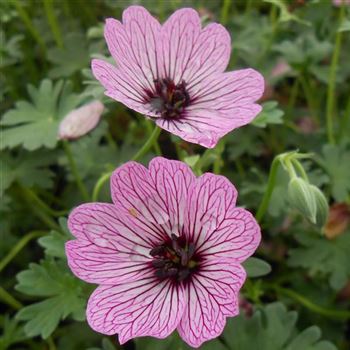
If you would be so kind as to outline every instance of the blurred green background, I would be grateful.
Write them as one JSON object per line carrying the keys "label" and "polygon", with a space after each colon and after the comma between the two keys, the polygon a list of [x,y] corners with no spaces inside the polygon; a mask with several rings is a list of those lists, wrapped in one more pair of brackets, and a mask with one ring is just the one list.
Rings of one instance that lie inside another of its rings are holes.
{"label": "blurred green background", "polygon": [[[77,280],[67,267],[63,243],[71,237],[66,227],[66,218],[71,208],[87,200],[110,201],[107,173],[130,158],[146,141],[152,129],[151,123],[119,103],[103,96],[103,89],[90,73],[91,58],[110,58],[102,33],[104,19],[110,17],[121,19],[122,11],[131,4],[141,4],[162,21],[180,7],[193,7],[201,14],[203,25],[213,21],[220,22],[231,32],[232,52],[229,70],[251,67],[261,72],[266,79],[266,90],[262,99],[263,111],[252,124],[231,133],[213,150],[206,150],[162,132],[158,148],[150,150],[141,160],[145,163],[160,151],[165,157],[186,161],[196,170],[221,173],[229,178],[239,190],[239,204],[256,213],[267,189],[271,163],[281,153],[294,150],[311,156],[298,162],[310,181],[325,194],[330,210],[326,225],[313,225],[288,198],[287,189],[290,176],[281,163],[278,167],[267,211],[261,219],[264,238],[255,256],[265,261],[250,266],[247,280],[241,294],[241,315],[229,321],[221,338],[204,344],[200,349],[263,350],[316,350],[349,349],[350,253],[350,126],[350,19],[349,6],[326,0],[206,1],[164,1],[2,0],[0,4],[0,83],[1,113],[0,150],[0,228],[0,311],[0,349],[36,349],[65,350],[98,349],[177,350],[189,348],[175,334],[163,341],[142,337],[121,347],[115,337],[105,337],[92,331],[84,320],[86,300],[94,287]],[[102,100],[106,108],[98,127],[87,135],[72,142],[59,141],[57,137],[59,123],[69,111],[92,99]]]}

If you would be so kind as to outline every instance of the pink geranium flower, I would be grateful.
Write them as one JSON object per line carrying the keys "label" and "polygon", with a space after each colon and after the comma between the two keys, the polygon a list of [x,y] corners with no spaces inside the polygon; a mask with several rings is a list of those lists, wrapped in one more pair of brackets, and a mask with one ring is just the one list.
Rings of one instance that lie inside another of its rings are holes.
{"label": "pink geranium flower", "polygon": [[76,239],[66,243],[66,251],[69,265],[74,274],[85,281],[101,285],[90,296],[87,308],[87,322],[96,331],[107,335],[118,334],[120,343],[124,343],[133,337],[146,336],[164,338],[177,329],[183,340],[193,347],[199,347],[204,341],[217,337],[224,329],[226,318],[239,314],[239,291],[247,275],[240,264],[254,252],[260,241],[260,229],[252,215],[244,209],[236,207],[237,190],[225,177],[208,173],[196,178],[188,166],[181,162],[158,157],[151,161],[148,169],[136,162],[128,162],[116,170],[111,179],[111,193],[114,204],[100,203],[82,204],[70,214],[68,225]]}
{"label": "pink geranium flower", "polygon": [[229,32],[221,25],[213,22],[202,29],[199,15],[195,10],[188,8],[178,10],[162,25],[141,6],[132,6],[123,11],[123,23],[111,18],[107,19],[105,27],[105,36],[109,50],[117,63],[116,67],[102,60],[92,60],[92,69],[95,76],[105,88],[106,95],[151,118],[162,128],[186,140],[210,148],[214,147],[220,138],[232,130],[248,123],[261,111],[261,107],[253,102],[261,98],[264,88],[264,81],[261,75],[253,69],[244,69],[231,72],[224,72],[228,64],[231,51],[231,42]]}

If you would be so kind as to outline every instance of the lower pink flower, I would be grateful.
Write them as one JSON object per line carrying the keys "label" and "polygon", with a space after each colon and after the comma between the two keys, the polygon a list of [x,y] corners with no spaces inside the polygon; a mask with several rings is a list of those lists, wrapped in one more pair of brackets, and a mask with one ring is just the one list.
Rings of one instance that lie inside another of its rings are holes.
{"label": "lower pink flower", "polygon": [[107,335],[118,334],[122,344],[134,337],[145,336],[165,338],[177,329],[183,340],[193,347],[199,347],[203,342],[216,337],[223,331],[227,317],[239,314],[239,291],[247,275],[240,263],[253,254],[260,241],[260,228],[251,214],[244,209],[236,207],[237,190],[225,177],[207,173],[196,179],[188,166],[181,162],[158,157],[151,161],[148,169],[136,162],[128,162],[115,171],[111,179],[111,191],[113,204],[101,203],[84,204],[74,209],[69,218],[69,228],[76,238],[65,245],[69,265],[74,274],[85,281],[101,285],[90,296],[87,308],[87,319],[90,326],[96,331]]}

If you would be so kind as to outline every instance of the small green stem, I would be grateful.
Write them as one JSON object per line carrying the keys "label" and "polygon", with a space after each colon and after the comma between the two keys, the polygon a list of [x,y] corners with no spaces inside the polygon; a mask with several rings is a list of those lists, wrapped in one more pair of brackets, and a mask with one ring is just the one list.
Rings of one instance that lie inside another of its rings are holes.
{"label": "small green stem", "polygon": [[0,285],[0,299],[1,299],[7,304],[16,310],[18,310],[22,308],[24,306],[10,294],[3,288]]}
{"label": "small green stem", "polygon": [[[149,138],[142,147],[132,158],[133,161],[136,161],[143,157],[150,149],[151,147],[155,145],[160,134],[161,130],[158,126],[155,126],[155,127]],[[110,172],[103,174],[97,181],[94,187],[92,197],[92,201],[95,202],[98,200],[98,196],[101,189],[107,180],[108,181],[113,172],[114,171],[110,171]]]}
{"label": "small green stem", "polygon": [[277,292],[285,295],[298,302],[310,310],[314,312],[330,318],[337,319],[341,319],[343,320],[350,319],[350,311],[346,311],[336,310],[324,308],[314,303],[308,299],[292,290],[285,288],[277,286],[272,286],[273,289]]}
{"label": "small green stem", "polygon": [[221,11],[221,21],[222,25],[226,25],[228,21],[228,17],[231,5],[232,0],[223,0],[223,5]]}
{"label": "small green stem", "polygon": [[46,234],[48,232],[42,231],[32,231],[21,238],[5,257],[0,261],[0,273],[16,256],[31,240],[42,236]]}
{"label": "small green stem", "polygon": [[[327,95],[326,116],[327,125],[327,129],[328,143],[335,144],[334,130],[333,125],[333,116],[335,101],[335,90],[336,76],[341,47],[342,39],[342,32],[338,31],[336,34],[335,43],[335,47],[333,53],[329,74]],[[345,5],[343,4],[340,9],[339,18],[339,25],[343,21],[345,13]]]}
{"label": "small green stem", "polygon": [[299,78],[298,78],[304,91],[308,106],[311,117],[315,122],[319,122],[318,121],[317,111],[318,109],[316,105],[316,101],[314,100],[310,86],[307,80],[304,76],[304,74],[302,71],[299,75]]}
{"label": "small green stem", "polygon": [[63,141],[63,147],[67,157],[71,170],[72,173],[75,179],[77,185],[82,195],[83,199],[87,202],[89,201],[89,195],[87,190],[81,178],[76,165],[70,146],[68,141],[64,140]]}
{"label": "small green stem", "polygon": [[279,161],[279,156],[276,156],[273,160],[270,170],[270,171],[267,188],[264,195],[261,203],[257,211],[256,216],[257,221],[260,222],[265,213],[267,209],[272,195],[276,180],[277,172],[280,160]]}
{"label": "small green stem", "polygon": [[293,159],[291,160],[293,164],[297,169],[299,172],[301,176],[305,181],[309,183],[309,179],[306,172],[305,171],[303,167],[300,162],[296,159]]}
{"label": "small green stem", "polygon": [[52,33],[57,45],[60,49],[64,47],[62,36],[60,29],[54,10],[53,1],[51,0],[43,0],[45,10],[49,25],[51,29]]}
{"label": "small green stem", "polygon": [[299,90],[299,80],[297,77],[294,81],[291,92],[287,107],[285,119],[289,119],[292,113],[292,110],[295,105]]}
{"label": "small green stem", "polygon": [[133,161],[136,161],[143,157],[150,149],[156,142],[160,134],[161,130],[158,126],[155,126],[154,130],[153,131],[148,139],[142,147],[132,158]]}
{"label": "small green stem", "polygon": [[221,168],[222,164],[223,166],[222,153],[223,153],[225,148],[225,144],[224,139],[221,139],[217,145],[215,149],[216,153],[216,158],[213,165],[213,172],[216,174],[220,174]]}
{"label": "small green stem", "polygon": [[18,195],[22,198],[24,198],[27,203],[28,207],[33,213],[35,215],[44,223],[51,229],[61,231],[61,229],[59,225],[55,222],[50,215],[39,206],[33,205],[32,199],[27,193],[22,191],[22,186],[18,185],[14,188],[18,191]]}
{"label": "small green stem", "polygon": [[32,203],[36,204],[40,207],[50,215],[56,217],[65,216],[68,212],[68,210],[57,211],[52,209],[42,200],[31,190],[28,188],[24,187],[19,184],[19,186],[21,190],[28,199],[31,199]]}
{"label": "small green stem", "polygon": [[55,350],[57,349],[55,344],[51,336],[46,340],[49,347],[49,350]]}
{"label": "small green stem", "polygon": [[20,17],[27,28],[40,47],[43,53],[45,54],[46,52],[46,46],[39,33],[34,26],[32,22],[30,17],[24,8],[19,0],[13,0],[13,2],[12,2],[16,9]]}
{"label": "small green stem", "polygon": [[[156,139],[153,145],[154,150],[159,157],[162,154],[161,151],[159,144],[157,140]],[[146,125],[148,133],[151,135],[153,130],[152,129],[152,125],[151,125],[152,123],[147,120],[146,121]]]}
{"label": "small green stem", "polygon": [[111,171],[109,172],[104,174],[99,178],[94,187],[92,195],[92,201],[95,202],[98,200],[98,196],[102,187],[105,183],[107,181],[108,181],[113,172]]}

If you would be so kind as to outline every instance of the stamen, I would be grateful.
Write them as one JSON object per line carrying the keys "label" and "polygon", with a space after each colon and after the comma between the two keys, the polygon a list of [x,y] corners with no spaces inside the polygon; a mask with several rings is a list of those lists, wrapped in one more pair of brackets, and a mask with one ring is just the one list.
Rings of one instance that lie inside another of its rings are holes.
{"label": "stamen", "polygon": [[188,93],[186,89],[186,85],[185,80],[176,85],[172,80],[168,78],[162,79],[155,79],[154,82],[155,93],[148,90],[146,92],[148,101],[156,112],[160,114],[162,118],[169,119],[178,119],[183,115],[184,109],[188,106],[190,102],[190,98]]}
{"label": "stamen", "polygon": [[171,239],[155,247],[150,251],[150,255],[154,257],[152,265],[155,269],[156,276],[161,279],[170,278],[175,279],[180,282],[189,278],[194,270],[198,267],[199,263],[194,256],[195,252],[195,246],[192,242],[188,243],[183,237],[179,237],[174,234],[171,234]]}

